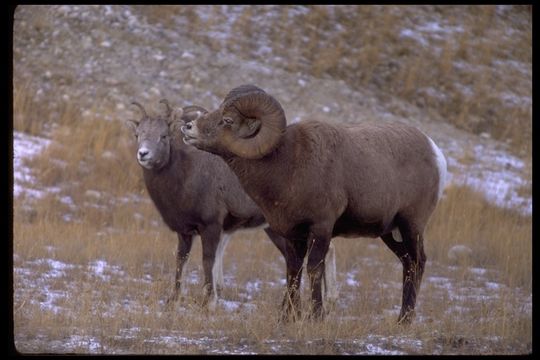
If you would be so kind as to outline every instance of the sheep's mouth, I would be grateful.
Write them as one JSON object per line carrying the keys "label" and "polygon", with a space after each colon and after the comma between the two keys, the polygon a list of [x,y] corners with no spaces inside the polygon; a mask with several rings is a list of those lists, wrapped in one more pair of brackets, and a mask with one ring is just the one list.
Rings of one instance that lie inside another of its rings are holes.
{"label": "sheep's mouth", "polygon": [[198,139],[194,137],[184,133],[183,136],[183,142],[186,144],[191,145],[195,145],[197,143]]}
{"label": "sheep's mouth", "polygon": [[138,163],[143,167],[150,170],[154,168],[154,164],[151,160],[147,159],[143,160],[142,159],[138,159]]}
{"label": "sheep's mouth", "polygon": [[198,141],[198,138],[192,134],[189,133],[190,131],[184,127],[182,127],[181,130],[181,132],[183,136],[183,142],[189,145],[196,145]]}

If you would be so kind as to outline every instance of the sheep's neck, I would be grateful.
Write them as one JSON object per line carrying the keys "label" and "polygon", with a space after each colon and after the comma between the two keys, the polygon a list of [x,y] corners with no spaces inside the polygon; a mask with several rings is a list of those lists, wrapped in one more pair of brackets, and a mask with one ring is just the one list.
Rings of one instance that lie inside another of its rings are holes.
{"label": "sheep's neck", "polygon": [[284,152],[283,145],[277,148],[267,156],[260,159],[244,159],[236,156],[225,159],[231,169],[239,179],[242,186],[246,192],[264,212],[267,205],[282,201],[285,193],[283,186],[286,186],[292,169],[289,167],[287,159],[280,159],[279,153]]}

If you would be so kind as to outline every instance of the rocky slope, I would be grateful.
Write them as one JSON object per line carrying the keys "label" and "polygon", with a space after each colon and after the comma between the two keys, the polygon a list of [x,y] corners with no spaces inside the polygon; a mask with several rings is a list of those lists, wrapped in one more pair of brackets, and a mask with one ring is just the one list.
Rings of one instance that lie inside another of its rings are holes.
{"label": "rocky slope", "polygon": [[[385,69],[374,71],[373,80],[364,87],[342,75],[351,59],[345,58],[334,68],[314,74],[311,70],[317,63],[307,56],[297,53],[303,45],[291,46],[289,51],[276,45],[269,27],[277,22],[287,25],[318,11],[306,6],[290,6],[285,13],[280,7],[265,7],[264,11],[249,10],[247,6],[192,6],[188,7],[116,6],[18,6],[14,15],[13,59],[15,92],[26,91],[44,114],[38,121],[52,124],[66,106],[76,107],[82,122],[87,118],[119,121],[135,114],[128,104],[134,100],[157,108],[159,98],[167,98],[179,106],[194,103],[210,108],[218,106],[224,95],[233,87],[243,83],[255,83],[279,99],[285,109],[289,122],[318,117],[327,121],[354,122],[370,119],[382,121],[400,120],[415,124],[431,136],[441,147],[449,159],[451,181],[465,183],[490,191],[495,198],[531,210],[530,192],[522,190],[530,187],[530,163],[509,154],[507,142],[494,141],[489,130],[468,132],[454,127],[441,113],[423,105],[418,96],[398,96],[389,88],[385,90]],[[433,53],[444,51],[445,37],[461,32],[459,23],[453,25],[434,10],[422,8],[427,18],[408,20],[398,34],[399,43],[411,41],[409,48],[432,46]],[[513,62],[519,85],[505,91],[509,104],[516,101],[527,109],[532,105],[522,89],[530,79],[532,64]],[[507,27],[516,26],[515,35],[524,33],[516,14],[503,7],[497,7],[497,13]],[[321,35],[321,43],[330,44],[331,34],[341,31],[347,24],[343,21]],[[431,104],[437,93],[426,86],[423,91]],[[381,62],[382,68],[405,67],[395,60],[393,64]],[[298,33],[298,38],[309,43],[309,34]],[[329,16],[337,16],[336,7],[328,7]],[[509,61],[507,52],[501,52],[499,61]],[[260,25],[260,33],[253,26],[254,22]],[[244,24],[247,15],[252,23]]]}

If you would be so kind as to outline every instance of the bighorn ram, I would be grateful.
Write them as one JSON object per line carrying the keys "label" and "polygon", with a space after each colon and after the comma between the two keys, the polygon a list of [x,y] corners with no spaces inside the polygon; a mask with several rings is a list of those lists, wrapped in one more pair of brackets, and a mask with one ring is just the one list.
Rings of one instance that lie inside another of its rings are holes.
{"label": "bighorn ram", "polygon": [[[216,156],[184,144],[179,136],[174,136],[176,128],[207,112],[203,107],[190,106],[173,110],[166,100],[162,100],[167,112],[159,116],[148,116],[143,106],[136,102],[132,103],[141,109],[142,117],[139,121],[129,120],[138,144],[137,159],[142,168],[145,184],[149,194],[167,226],[177,234],[178,240],[175,281],[172,293],[166,303],[171,304],[177,300],[182,286],[182,271],[188,259],[194,235],[200,235],[202,243],[204,278],[204,304],[208,304],[213,309],[217,303],[217,296],[223,285],[222,257],[230,235],[236,230],[266,225],[262,212],[243,190],[236,177],[222,160]],[[282,254],[286,255],[285,240],[266,227],[266,233]],[[331,277],[327,289],[327,296],[332,299],[338,297],[335,293],[335,274],[330,272]],[[333,252],[329,258],[331,264],[335,267],[335,256]]]}
{"label": "bighorn ram", "polygon": [[400,123],[361,123],[351,126],[309,121],[287,126],[284,112],[278,101],[261,89],[251,84],[232,89],[217,111],[203,114],[196,120],[182,127],[185,142],[203,150],[220,155],[238,177],[244,189],[261,208],[272,230],[287,239],[287,290],[283,303],[285,320],[299,315],[300,305],[299,292],[303,260],[307,253],[307,269],[312,291],[312,316],[322,317],[321,277],[327,251],[332,237],[337,236],[357,237],[361,236],[380,237],[399,259],[403,266],[402,308],[397,322],[411,322],[426,260],[423,245],[423,235],[426,224],[442,193],[446,174],[446,161],[441,151],[432,140],[416,128]]}

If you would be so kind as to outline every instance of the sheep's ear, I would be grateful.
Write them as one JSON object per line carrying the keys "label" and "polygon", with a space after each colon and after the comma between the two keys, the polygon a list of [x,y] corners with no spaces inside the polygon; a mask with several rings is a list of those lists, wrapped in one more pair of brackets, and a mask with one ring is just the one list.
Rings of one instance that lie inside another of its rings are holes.
{"label": "sheep's ear", "polygon": [[199,118],[204,114],[202,111],[196,110],[197,111],[193,111],[185,112],[182,117],[182,120],[187,123],[198,119]]}
{"label": "sheep's ear", "polygon": [[255,135],[259,131],[261,126],[261,121],[258,119],[254,118],[250,118],[245,120],[244,122],[240,127],[237,134],[239,138],[249,138]]}
{"label": "sheep's ear", "polygon": [[247,120],[246,123],[247,128],[251,131],[257,130],[260,126],[262,121],[256,118],[251,118]]}
{"label": "sheep's ear", "polygon": [[139,124],[139,122],[134,120],[128,120],[125,122],[127,127],[129,128],[134,132],[135,132]]}
{"label": "sheep's ear", "polygon": [[180,131],[180,127],[186,123],[183,119],[184,112],[182,108],[174,108],[168,122],[170,132],[173,133]]}
{"label": "sheep's ear", "polygon": [[185,122],[181,120],[177,120],[179,121],[173,121],[170,123],[169,124],[169,129],[172,135],[173,134],[179,132],[180,132],[180,128],[185,124]]}

